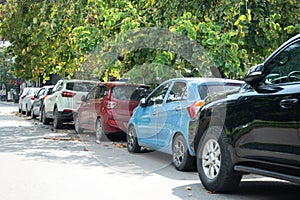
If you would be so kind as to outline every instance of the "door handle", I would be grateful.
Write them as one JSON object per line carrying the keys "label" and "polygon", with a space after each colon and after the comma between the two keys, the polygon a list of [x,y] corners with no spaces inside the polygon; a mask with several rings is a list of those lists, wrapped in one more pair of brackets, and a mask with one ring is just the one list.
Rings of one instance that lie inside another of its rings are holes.
{"label": "door handle", "polygon": [[181,109],[181,107],[176,107],[175,109],[176,111],[180,111]]}
{"label": "door handle", "polygon": [[294,98],[292,99],[284,99],[280,101],[280,106],[285,109],[290,108],[299,101],[297,100],[299,99]]}

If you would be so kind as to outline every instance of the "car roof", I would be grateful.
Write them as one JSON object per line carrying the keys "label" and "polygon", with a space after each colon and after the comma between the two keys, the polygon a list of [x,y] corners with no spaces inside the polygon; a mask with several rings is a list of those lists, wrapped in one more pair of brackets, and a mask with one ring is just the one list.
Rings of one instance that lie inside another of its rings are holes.
{"label": "car roof", "polygon": [[62,79],[58,81],[69,82],[88,82],[93,83],[97,83],[100,81],[92,80],[88,80],[74,79]]}
{"label": "car roof", "polygon": [[25,87],[23,90],[23,91],[36,90],[41,89],[38,87]]}
{"label": "car roof", "polygon": [[54,88],[54,85],[46,85],[41,88],[47,88],[45,89],[50,88]]}
{"label": "car roof", "polygon": [[129,83],[127,82],[119,82],[115,81],[117,82],[101,82],[97,84],[100,85],[104,85],[102,84],[113,86],[123,86],[121,85],[130,86],[148,86],[145,84]]}
{"label": "car roof", "polygon": [[219,78],[211,78],[195,77],[189,77],[187,78],[174,78],[166,81],[164,82],[173,81],[184,81],[194,83],[233,83],[242,84],[245,82],[243,81],[231,79]]}

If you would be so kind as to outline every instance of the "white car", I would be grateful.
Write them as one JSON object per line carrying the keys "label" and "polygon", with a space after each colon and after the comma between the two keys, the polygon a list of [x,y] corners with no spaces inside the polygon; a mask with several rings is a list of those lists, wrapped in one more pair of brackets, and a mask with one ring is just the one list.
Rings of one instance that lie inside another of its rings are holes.
{"label": "white car", "polygon": [[31,87],[26,87],[25,89],[24,87],[22,94],[20,95],[19,104],[19,111],[20,113],[24,113],[27,116],[29,116],[31,112],[32,104],[34,100],[34,97],[35,93],[41,88]]}
{"label": "white car", "polygon": [[73,80],[59,80],[53,89],[52,93],[45,98],[44,103],[41,114],[42,122],[44,124],[49,124],[52,119],[54,128],[62,128],[63,122],[68,121],[73,121],[73,115],[77,110],[81,102],[81,97],[87,94],[90,89],[95,86],[99,82],[95,81],[83,80],[71,79]]}

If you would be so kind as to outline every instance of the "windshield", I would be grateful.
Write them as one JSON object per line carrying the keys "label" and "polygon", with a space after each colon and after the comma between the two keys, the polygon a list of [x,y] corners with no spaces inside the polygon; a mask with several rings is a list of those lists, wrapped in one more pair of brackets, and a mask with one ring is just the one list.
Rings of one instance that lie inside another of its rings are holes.
{"label": "windshield", "polygon": [[122,86],[116,86],[113,88],[112,89],[112,94],[113,98],[121,100],[126,100],[139,101],[139,100],[147,95],[149,91],[149,89],[148,87],[131,85],[124,85]]}

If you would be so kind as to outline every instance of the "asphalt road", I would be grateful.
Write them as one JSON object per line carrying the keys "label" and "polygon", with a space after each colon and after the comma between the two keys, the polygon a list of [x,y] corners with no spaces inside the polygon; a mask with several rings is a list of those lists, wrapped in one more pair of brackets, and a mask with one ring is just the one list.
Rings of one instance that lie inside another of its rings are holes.
{"label": "asphalt road", "polygon": [[275,179],[252,175],[245,175],[236,193],[230,194],[213,194],[206,191],[201,184],[196,172],[181,172],[176,170],[171,163],[171,156],[153,151],[147,151],[137,154],[128,154],[122,134],[111,137],[110,141],[106,141],[99,144],[95,143],[95,137],[93,133],[76,134],[72,124],[65,125],[63,129],[57,130],[53,129],[51,125],[47,126],[17,113],[17,105],[10,102],[0,102],[0,200],[57,200],[76,199],[131,200],[164,199],[168,200],[183,199],[193,200],[200,199],[220,199],[224,200],[231,199],[264,199],[268,200],[299,199],[300,195],[300,186],[295,184]]}

